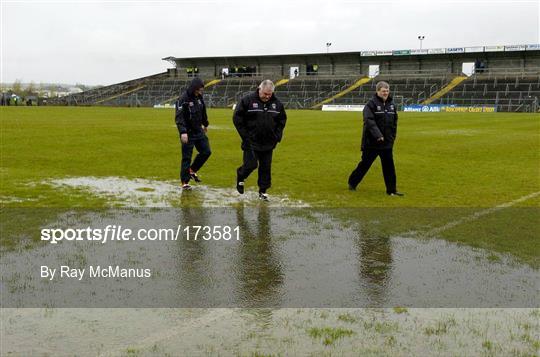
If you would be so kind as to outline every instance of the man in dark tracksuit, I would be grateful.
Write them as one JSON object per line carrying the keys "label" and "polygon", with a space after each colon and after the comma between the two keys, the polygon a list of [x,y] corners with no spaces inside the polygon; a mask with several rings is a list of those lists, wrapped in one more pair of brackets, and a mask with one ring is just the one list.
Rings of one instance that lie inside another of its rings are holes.
{"label": "man in dark tracksuit", "polygon": [[[196,77],[192,81],[189,87],[186,91],[176,102],[176,109],[175,120],[180,136],[182,147],[182,159],[180,176],[182,183],[182,188],[188,190],[192,188],[189,184],[190,179],[200,182],[197,172],[207,160],[211,154],[209,143],[206,133],[209,124],[205,105],[202,94],[203,94],[204,83],[201,79]],[[198,153],[194,161],[191,162],[193,150],[193,146],[197,149]]]}
{"label": "man in dark tracksuit", "polygon": [[356,168],[351,174],[348,181],[350,190],[355,190],[357,186],[362,180],[376,158],[379,156],[381,160],[383,173],[387,194],[393,196],[402,196],[404,195],[396,190],[396,176],[393,158],[393,145],[396,137],[398,116],[396,108],[389,93],[390,93],[388,83],[381,81],[376,84],[376,93],[373,97],[366,105],[363,110],[364,123],[362,141],[362,159]]}
{"label": "man in dark tracksuit", "polygon": [[233,118],[234,124],[242,140],[243,160],[243,165],[237,169],[237,189],[239,193],[244,194],[244,180],[258,167],[259,199],[268,201],[267,189],[271,187],[271,167],[273,150],[281,140],[286,122],[286,114],[283,105],[274,95],[274,84],[269,80],[264,80],[256,91],[242,98],[236,106]]}

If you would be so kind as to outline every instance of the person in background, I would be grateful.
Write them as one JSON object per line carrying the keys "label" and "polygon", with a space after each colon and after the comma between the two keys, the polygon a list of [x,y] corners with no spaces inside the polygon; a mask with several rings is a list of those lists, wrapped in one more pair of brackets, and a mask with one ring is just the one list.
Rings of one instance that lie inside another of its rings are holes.
{"label": "person in background", "polygon": [[376,92],[363,109],[363,114],[364,122],[361,149],[362,149],[362,157],[359,163],[348,179],[349,189],[354,191],[362,180],[376,158],[380,157],[382,165],[382,169],[386,188],[386,193],[391,196],[403,196],[404,194],[397,191],[396,184],[396,176],[393,158],[393,147],[397,132],[398,115],[397,110],[390,95],[390,87],[387,82],[381,81],[376,84]]}
{"label": "person in background", "polygon": [[[177,128],[179,132],[182,149],[182,157],[180,175],[183,190],[188,190],[192,189],[189,183],[192,178],[196,182],[202,182],[197,173],[205,163],[211,155],[211,151],[208,138],[206,134],[209,124],[205,104],[203,98],[204,83],[200,78],[195,77],[186,91],[177,101],[175,105],[175,120]],[[192,161],[192,155],[194,146],[198,152],[196,158]]]}

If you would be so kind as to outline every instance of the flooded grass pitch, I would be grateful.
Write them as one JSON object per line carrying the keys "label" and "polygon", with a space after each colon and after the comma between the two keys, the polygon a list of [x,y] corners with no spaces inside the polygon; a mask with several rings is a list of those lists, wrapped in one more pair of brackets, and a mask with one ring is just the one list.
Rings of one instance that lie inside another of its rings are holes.
{"label": "flooded grass pitch", "polygon": [[[2,258],[2,354],[101,355],[107,356],[154,355],[260,355],[306,354],[371,355],[534,355],[539,349],[538,270],[509,256],[453,243],[433,237],[419,239],[409,234],[382,236],[368,228],[382,221],[343,220],[343,210],[314,208],[279,196],[271,207],[252,198],[240,198],[229,191],[199,189],[188,193],[190,201],[200,207],[173,208],[179,189],[174,184],[140,180],[77,178],[51,181],[63,190],[69,184],[109,198],[113,207],[123,202],[131,207],[92,211],[60,210],[41,225],[63,227],[81,224],[94,227],[121,224],[133,227],[220,224],[238,225],[242,233],[240,241],[113,242],[102,244],[63,241],[56,245],[46,244],[4,252]],[[115,279],[96,284],[95,280],[47,282],[35,275],[40,264],[81,266],[104,264],[108,261],[123,266],[151,266],[156,274],[151,279],[130,281]]]}
{"label": "flooded grass pitch", "polygon": [[[356,192],[347,191],[346,178],[359,158],[360,123],[356,113],[327,113],[315,111],[291,111],[284,139],[275,152],[270,206],[257,201],[255,177],[247,181],[247,194],[241,197],[234,191],[234,170],[241,162],[240,144],[227,109],[209,110],[211,122],[209,136],[214,154],[201,172],[204,183],[183,194],[177,181],[179,157],[178,137],[170,111],[139,108],[1,108],[4,131],[1,204],[3,221],[1,228],[2,302],[14,303],[1,309],[0,355],[103,355],[107,356],[186,355],[346,355],[537,356],[539,348],[538,271],[539,264],[538,163],[538,115],[503,113],[456,114],[402,113],[396,156],[399,186],[407,195],[401,199],[387,198],[377,162]],[[122,221],[138,227],[196,221],[211,225],[226,223],[243,227],[241,241],[159,244],[152,242],[117,245],[63,242],[55,246],[38,240],[40,226],[65,228],[77,224],[100,225]],[[156,265],[156,276],[128,285],[123,279],[102,281],[102,287],[83,280],[81,284],[53,281],[45,284],[38,277],[25,274],[44,261],[78,267],[93,264]],[[333,162],[332,177],[325,176],[320,163]],[[196,212],[203,207],[206,217]]]}

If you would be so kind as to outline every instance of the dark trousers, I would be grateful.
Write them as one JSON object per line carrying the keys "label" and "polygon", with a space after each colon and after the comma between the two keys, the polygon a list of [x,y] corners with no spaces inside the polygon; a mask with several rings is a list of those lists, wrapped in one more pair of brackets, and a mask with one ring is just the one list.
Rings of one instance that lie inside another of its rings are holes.
{"label": "dark trousers", "polygon": [[243,165],[237,169],[238,181],[244,181],[258,166],[258,181],[259,191],[264,193],[267,189],[271,187],[271,167],[273,150],[261,151],[248,150],[243,150]]}
{"label": "dark trousers", "polygon": [[362,157],[360,162],[356,168],[351,174],[349,178],[349,185],[355,188],[362,180],[377,157],[378,155],[381,160],[383,174],[387,193],[391,193],[396,192],[396,176],[392,149],[367,149],[362,152]]}
{"label": "dark trousers", "polygon": [[[201,136],[203,137],[199,137],[193,138],[189,137],[188,143],[182,145],[182,159],[180,177],[182,182],[189,182],[190,178],[189,171],[190,167],[193,171],[197,172],[209,158],[211,154],[211,150],[210,148],[209,141],[206,135]],[[198,153],[193,163],[191,161],[194,147],[197,149]]]}

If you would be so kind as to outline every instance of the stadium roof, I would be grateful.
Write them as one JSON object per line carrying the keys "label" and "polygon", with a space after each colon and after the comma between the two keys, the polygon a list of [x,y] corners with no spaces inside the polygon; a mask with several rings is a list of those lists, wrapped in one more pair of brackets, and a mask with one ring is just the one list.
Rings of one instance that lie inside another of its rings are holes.
{"label": "stadium roof", "polygon": [[320,56],[324,56],[341,55],[345,54],[360,55],[362,52],[342,52],[320,53],[305,53],[293,54],[295,53],[287,54],[279,54],[267,55],[269,54],[261,55],[245,55],[223,56],[216,56],[194,57],[178,57],[170,56],[161,59],[166,61],[175,60],[187,60],[210,59],[210,58],[215,59],[242,58],[256,58],[283,57],[297,57]]}
{"label": "stadium roof", "polygon": [[540,44],[523,44],[521,45],[507,45],[485,46],[464,47],[444,48],[416,49],[388,50],[358,51],[319,53],[281,54],[269,55],[246,55],[224,56],[187,57],[179,57],[169,56],[161,59],[174,63],[178,61],[184,61],[207,60],[211,59],[216,60],[221,60],[245,58],[270,58],[317,57],[321,56],[328,57],[338,56],[340,57],[349,55],[360,56],[389,56],[412,55],[445,54],[470,53],[495,52],[535,51],[540,50]]}

